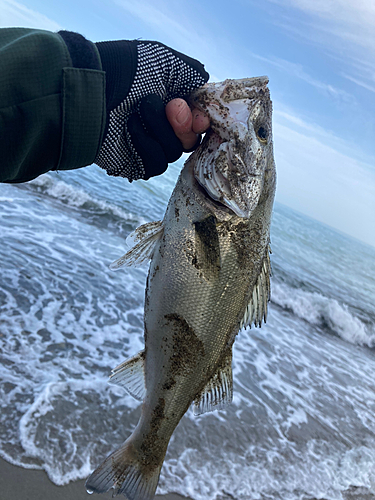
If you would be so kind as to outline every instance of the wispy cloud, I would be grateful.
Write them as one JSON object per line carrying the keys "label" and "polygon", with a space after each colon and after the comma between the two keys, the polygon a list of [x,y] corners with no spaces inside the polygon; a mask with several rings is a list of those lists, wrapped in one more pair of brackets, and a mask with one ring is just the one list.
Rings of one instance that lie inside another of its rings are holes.
{"label": "wispy cloud", "polygon": [[375,234],[372,228],[372,215],[375,211],[375,158],[367,158],[349,144],[344,149],[342,140],[318,126],[305,121],[291,112],[280,111],[274,114],[274,133],[276,160],[278,171],[278,187],[277,196],[279,201],[358,238],[375,246]]}
{"label": "wispy cloud", "polygon": [[337,99],[347,102],[354,102],[355,100],[354,96],[343,90],[339,89],[332,85],[321,81],[313,77],[307,73],[302,65],[300,64],[293,63],[284,59],[273,57],[266,58],[253,53],[252,56],[257,59],[261,60],[295,77],[304,81],[319,90]]}
{"label": "wispy cloud", "polygon": [[59,24],[45,16],[13,0],[0,0],[0,27],[25,27],[43,29],[53,31],[57,31],[63,29]]}
{"label": "wispy cloud", "polygon": [[315,28],[321,30],[329,30],[331,34],[343,40],[347,40],[352,44],[356,44],[374,51],[375,47],[374,29],[375,23],[375,3],[371,0],[333,0],[270,0],[271,2],[276,3],[285,7],[292,7],[308,15],[312,23],[315,23]]}
{"label": "wispy cloud", "polygon": [[[191,23],[191,17],[184,16],[180,5],[176,2],[164,2],[158,1],[157,4],[144,2],[135,2],[132,0],[115,0],[116,4],[128,12],[128,13],[142,21],[146,26],[150,27],[157,32],[160,39],[172,45],[178,50],[185,52],[194,57],[207,53],[210,42],[208,36],[201,36]],[[199,54],[197,52],[199,47]]]}
{"label": "wispy cloud", "polygon": [[375,83],[372,85],[368,83],[358,79],[346,74],[343,74],[344,77],[356,84],[370,91],[375,93]]}
{"label": "wispy cloud", "polygon": [[278,101],[274,101],[274,118],[275,122],[288,128],[292,128],[296,131],[308,136],[316,139],[322,144],[329,145],[332,149],[356,160],[370,170],[375,171],[375,157],[370,154],[366,154],[358,145],[355,140],[350,141],[339,136],[333,131],[310,121],[310,117],[306,116],[297,115],[295,110]]}
{"label": "wispy cloud", "polygon": [[372,91],[374,80],[369,71],[374,75],[375,69],[375,2],[371,0],[314,0],[267,0],[271,3],[278,5],[281,13],[279,17],[274,19],[275,23],[298,38],[320,46],[326,52],[339,59],[344,60],[346,65],[352,65],[353,72],[352,81],[360,86]]}

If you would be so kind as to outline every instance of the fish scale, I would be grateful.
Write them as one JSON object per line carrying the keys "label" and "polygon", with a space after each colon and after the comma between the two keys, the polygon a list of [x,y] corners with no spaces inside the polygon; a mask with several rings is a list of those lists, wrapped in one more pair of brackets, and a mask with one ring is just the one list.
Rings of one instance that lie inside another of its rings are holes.
{"label": "fish scale", "polygon": [[121,385],[142,402],[141,418],[131,436],[95,470],[86,483],[88,490],[100,493],[115,488],[115,494],[122,493],[130,500],[149,500],[153,498],[169,441],[176,426],[193,401],[195,415],[221,408],[232,401],[232,345],[240,328],[253,324],[259,327],[266,318],[270,287],[269,234],[275,188],[275,166],[273,156],[271,112],[272,108],[266,79],[262,77],[212,84],[195,92],[191,98],[194,105],[209,115],[212,126],[200,147],[190,156],[181,173],[171,197],[163,220],[146,224],[137,229],[130,239],[137,244],[113,264],[113,269],[126,265],[137,265],[151,259],[146,288],[144,320],[146,350],[114,369],[112,381]]}

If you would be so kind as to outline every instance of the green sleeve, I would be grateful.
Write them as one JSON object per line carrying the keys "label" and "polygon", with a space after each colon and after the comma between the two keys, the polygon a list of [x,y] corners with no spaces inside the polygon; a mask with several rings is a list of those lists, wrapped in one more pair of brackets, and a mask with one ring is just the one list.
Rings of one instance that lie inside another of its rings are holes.
{"label": "green sleeve", "polygon": [[[102,143],[106,120],[105,97],[105,73],[101,69],[74,68],[67,46],[59,34],[40,30],[20,28],[0,28],[0,182],[22,182],[30,180],[50,170],[74,169],[91,164],[96,157]],[[97,53],[99,68],[101,68],[99,53]]]}

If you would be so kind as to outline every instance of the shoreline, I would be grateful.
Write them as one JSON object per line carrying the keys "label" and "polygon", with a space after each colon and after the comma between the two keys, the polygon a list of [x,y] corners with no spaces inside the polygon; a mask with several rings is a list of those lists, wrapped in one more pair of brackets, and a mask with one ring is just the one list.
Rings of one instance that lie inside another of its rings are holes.
{"label": "shoreline", "polygon": [[[85,479],[73,481],[66,485],[62,486],[58,486],[51,482],[44,470],[28,469],[11,464],[0,457],[0,500],[96,500],[108,500],[112,499],[112,490],[106,493],[98,495],[90,495],[86,492],[85,485]],[[344,500],[375,500],[375,494],[366,487],[349,486],[347,490],[341,492]],[[155,494],[155,500],[193,500],[174,492],[163,495]],[[124,495],[118,495],[118,499],[124,499]],[[314,497],[308,497],[312,500],[319,500]]]}
{"label": "shoreline", "polygon": [[[112,491],[98,495],[89,495],[86,491],[84,484],[84,479],[75,481],[63,486],[58,486],[51,482],[44,470],[27,469],[11,464],[0,457],[0,475],[1,479],[0,494],[0,500],[82,500],[94,499],[103,500],[107,500],[112,499]],[[155,500],[192,500],[177,493],[168,493],[167,495],[155,495]],[[122,495],[117,498],[124,498]]]}

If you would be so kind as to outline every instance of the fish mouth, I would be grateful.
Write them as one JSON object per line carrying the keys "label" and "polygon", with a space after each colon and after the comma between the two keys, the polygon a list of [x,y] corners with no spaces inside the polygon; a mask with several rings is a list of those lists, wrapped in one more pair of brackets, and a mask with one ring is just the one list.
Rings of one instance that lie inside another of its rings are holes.
{"label": "fish mouth", "polygon": [[210,198],[217,203],[226,207],[239,217],[243,218],[247,217],[247,213],[242,209],[239,206],[231,196],[229,182],[216,168],[212,168],[210,178],[205,177],[200,170],[195,176],[195,178],[199,184]]}
{"label": "fish mouth", "polygon": [[246,218],[250,215],[248,209],[240,206],[240,203],[233,194],[230,181],[222,172],[224,169],[219,167],[225,165],[226,172],[232,165],[230,155],[230,150],[227,142],[222,139],[215,133],[211,131],[208,137],[205,138],[206,145],[202,144],[200,148],[201,150],[197,155],[197,160],[194,166],[194,177],[210,198],[214,201],[226,207],[239,217]]}
{"label": "fish mouth", "polygon": [[194,179],[196,182],[196,189],[203,195],[205,199],[208,199],[211,204],[218,209],[222,211],[224,211],[232,215],[235,212],[226,204],[224,204],[223,200],[219,200],[215,198],[212,194],[210,194],[206,187],[196,178],[194,174],[193,175]]}

